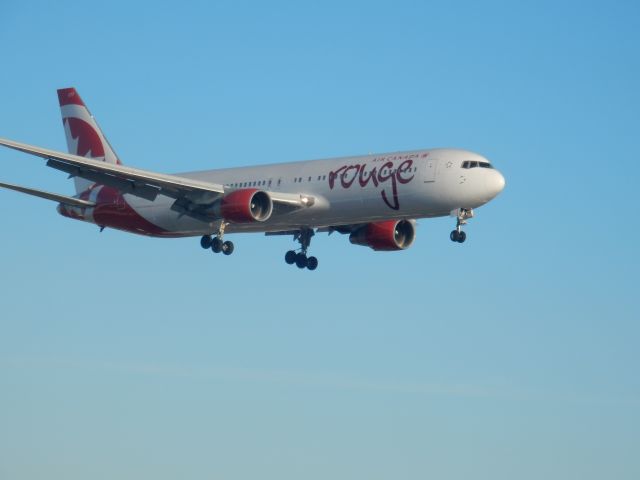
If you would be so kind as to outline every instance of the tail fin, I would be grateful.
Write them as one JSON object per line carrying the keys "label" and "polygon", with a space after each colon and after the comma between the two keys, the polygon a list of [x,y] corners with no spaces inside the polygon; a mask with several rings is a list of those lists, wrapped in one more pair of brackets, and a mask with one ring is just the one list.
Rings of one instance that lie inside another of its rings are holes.
{"label": "tail fin", "polygon": [[[97,123],[74,88],[66,88],[57,90],[67,142],[68,152],[72,154],[95,159],[114,164],[122,164],[100,129]],[[81,193],[92,185],[91,181],[75,177],[76,193]]]}

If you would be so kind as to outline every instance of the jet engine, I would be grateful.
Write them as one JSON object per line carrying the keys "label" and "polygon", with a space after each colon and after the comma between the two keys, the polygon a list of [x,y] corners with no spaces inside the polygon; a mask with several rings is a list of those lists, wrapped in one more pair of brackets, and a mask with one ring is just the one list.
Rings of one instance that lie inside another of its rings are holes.
{"label": "jet engine", "polygon": [[411,246],[415,238],[415,221],[405,220],[393,220],[389,221],[370,223],[359,228],[351,233],[349,239],[352,244],[367,246],[377,251],[387,251],[402,250]]}
{"label": "jet engine", "polygon": [[219,208],[219,213],[225,220],[235,223],[243,223],[262,222],[269,219],[273,210],[273,203],[271,198],[266,192],[256,189],[239,189],[231,192],[225,195],[221,200]]}

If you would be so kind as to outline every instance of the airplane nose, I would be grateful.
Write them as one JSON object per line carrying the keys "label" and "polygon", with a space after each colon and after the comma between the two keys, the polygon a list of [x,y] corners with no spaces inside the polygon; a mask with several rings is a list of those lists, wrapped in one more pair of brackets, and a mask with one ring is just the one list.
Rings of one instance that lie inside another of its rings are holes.
{"label": "airplane nose", "polygon": [[504,176],[497,170],[493,170],[490,177],[487,182],[491,197],[493,198],[503,191],[506,183]]}
{"label": "airplane nose", "polygon": [[505,178],[504,177],[500,172],[496,171],[498,178],[496,182],[497,183],[496,188],[497,186],[497,193],[500,193],[504,188],[506,184]]}

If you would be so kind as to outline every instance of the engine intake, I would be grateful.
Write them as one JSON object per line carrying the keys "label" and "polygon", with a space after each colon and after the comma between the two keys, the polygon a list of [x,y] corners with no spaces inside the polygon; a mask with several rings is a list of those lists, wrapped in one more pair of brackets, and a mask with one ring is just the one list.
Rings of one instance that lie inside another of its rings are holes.
{"label": "engine intake", "polygon": [[220,214],[225,220],[235,223],[243,223],[262,222],[269,219],[273,210],[273,203],[271,198],[266,192],[256,189],[241,189],[229,193],[222,198],[220,206]]}
{"label": "engine intake", "polygon": [[415,225],[413,221],[403,220],[393,220],[381,222],[369,223],[351,233],[349,239],[352,244],[367,246],[377,251],[389,251],[402,250],[411,246],[415,238]]}

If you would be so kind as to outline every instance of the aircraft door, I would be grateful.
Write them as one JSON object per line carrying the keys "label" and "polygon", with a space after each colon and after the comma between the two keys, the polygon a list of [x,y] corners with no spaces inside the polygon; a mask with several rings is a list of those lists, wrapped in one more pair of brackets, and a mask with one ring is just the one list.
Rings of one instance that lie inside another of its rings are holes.
{"label": "aircraft door", "polygon": [[424,170],[424,182],[427,183],[435,182],[436,180],[438,166],[439,162],[437,158],[428,157],[425,159]]}

